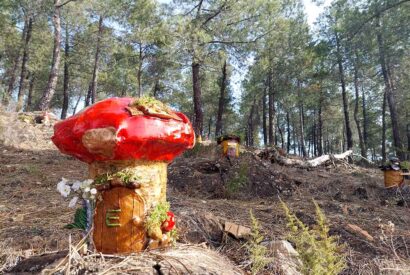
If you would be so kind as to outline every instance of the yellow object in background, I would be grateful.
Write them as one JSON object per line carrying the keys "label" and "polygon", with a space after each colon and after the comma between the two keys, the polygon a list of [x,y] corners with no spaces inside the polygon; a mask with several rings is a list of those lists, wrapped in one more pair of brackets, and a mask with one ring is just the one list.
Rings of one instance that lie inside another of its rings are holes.
{"label": "yellow object in background", "polygon": [[235,157],[239,157],[239,143],[235,140],[226,140],[222,141],[223,152],[224,156]]}

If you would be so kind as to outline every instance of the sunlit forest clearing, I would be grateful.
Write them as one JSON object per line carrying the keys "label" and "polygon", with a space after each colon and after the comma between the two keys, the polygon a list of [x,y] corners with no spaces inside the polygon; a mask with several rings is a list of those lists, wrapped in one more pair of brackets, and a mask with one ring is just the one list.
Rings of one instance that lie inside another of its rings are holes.
{"label": "sunlit forest clearing", "polygon": [[[317,1],[303,0],[25,0],[2,0],[0,8],[0,273],[97,274],[201,274],[198,258],[204,258],[205,274],[410,274],[410,268],[410,180],[410,0]],[[92,233],[100,230],[94,218],[101,214],[108,227],[121,227],[111,217],[98,211],[98,198],[115,188],[139,189],[145,215],[133,223],[148,232],[139,249],[153,251],[116,257],[123,250],[110,250],[90,241]],[[84,228],[72,221],[84,211]],[[154,186],[162,185],[161,196],[153,200]],[[87,191],[75,199],[70,197],[88,187]],[[111,120],[104,111],[119,117]],[[111,255],[104,259],[96,251]]]}

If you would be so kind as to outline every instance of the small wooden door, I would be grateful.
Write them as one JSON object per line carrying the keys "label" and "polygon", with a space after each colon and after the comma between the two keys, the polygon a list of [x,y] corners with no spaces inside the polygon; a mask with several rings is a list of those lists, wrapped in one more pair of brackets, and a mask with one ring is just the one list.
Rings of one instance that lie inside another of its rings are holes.
{"label": "small wooden door", "polygon": [[[135,193],[135,190],[123,187],[118,187],[102,192],[102,200],[97,201],[94,219],[94,228],[93,237],[95,248],[100,252],[108,254],[117,253],[126,253],[137,252],[143,250],[145,243],[144,214],[144,204],[142,199],[139,195]],[[140,221],[136,224],[133,219]]]}

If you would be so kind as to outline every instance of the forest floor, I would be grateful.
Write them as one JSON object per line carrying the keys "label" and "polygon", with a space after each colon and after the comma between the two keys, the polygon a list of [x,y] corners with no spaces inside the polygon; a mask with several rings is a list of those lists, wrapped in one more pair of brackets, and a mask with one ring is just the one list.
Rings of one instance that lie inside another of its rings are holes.
{"label": "forest floor", "polygon": [[[280,204],[280,198],[289,206],[304,223],[311,226],[315,224],[315,211],[313,199],[318,203],[325,214],[330,227],[330,234],[339,236],[340,242],[345,244],[348,266],[344,274],[387,274],[393,268],[401,270],[393,274],[410,274],[405,261],[410,258],[410,233],[409,194],[386,191],[383,185],[382,171],[354,166],[328,166],[308,170],[281,166],[259,159],[252,149],[245,150],[238,159],[230,161],[220,156],[218,146],[213,145],[206,147],[200,147],[176,159],[169,167],[168,199],[179,221],[180,241],[187,243],[204,243],[228,257],[245,271],[249,269],[249,258],[243,240],[238,240],[222,231],[223,220],[250,227],[250,209],[261,224],[265,240],[283,240],[287,237],[286,218]],[[67,250],[70,233],[74,243],[82,237],[78,232],[62,228],[72,220],[74,212],[57,192],[56,183],[63,177],[70,179],[83,179],[87,177],[87,166],[79,161],[61,154],[49,141],[53,128],[43,125],[18,127],[24,125],[17,121],[13,131],[23,131],[14,138],[0,145],[0,272],[15,265],[19,260],[47,252]],[[355,225],[368,232],[370,239],[351,229],[350,225]],[[26,135],[33,128],[42,135]],[[389,222],[394,224],[394,230],[386,231]]]}

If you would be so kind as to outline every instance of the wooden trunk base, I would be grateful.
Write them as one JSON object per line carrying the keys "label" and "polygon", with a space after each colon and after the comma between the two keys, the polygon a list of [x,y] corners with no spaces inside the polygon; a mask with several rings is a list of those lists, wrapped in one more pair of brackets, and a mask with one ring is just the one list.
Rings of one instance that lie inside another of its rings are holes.
{"label": "wooden trunk base", "polygon": [[93,178],[106,174],[110,175],[121,170],[126,169],[133,171],[141,180],[138,181],[135,188],[123,186],[111,186],[107,189],[103,189],[98,193],[97,198],[94,216],[94,225],[93,238],[95,249],[100,252],[107,254],[124,254],[142,251],[146,249],[154,249],[169,246],[168,241],[154,240],[150,239],[146,231],[144,224],[147,214],[154,207],[161,202],[165,202],[166,196],[166,174],[167,164],[162,162],[145,162],[125,161],[123,162],[109,162],[93,163],[90,167],[90,176]]}

